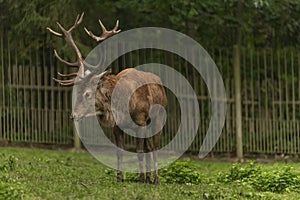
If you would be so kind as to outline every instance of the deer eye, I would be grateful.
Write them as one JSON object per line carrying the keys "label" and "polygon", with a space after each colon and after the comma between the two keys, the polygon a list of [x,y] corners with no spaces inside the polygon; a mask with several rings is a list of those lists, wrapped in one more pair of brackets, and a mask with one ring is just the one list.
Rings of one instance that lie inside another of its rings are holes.
{"label": "deer eye", "polygon": [[83,96],[85,97],[83,98],[91,98],[91,92],[89,91],[85,91],[87,92],[84,92]]}

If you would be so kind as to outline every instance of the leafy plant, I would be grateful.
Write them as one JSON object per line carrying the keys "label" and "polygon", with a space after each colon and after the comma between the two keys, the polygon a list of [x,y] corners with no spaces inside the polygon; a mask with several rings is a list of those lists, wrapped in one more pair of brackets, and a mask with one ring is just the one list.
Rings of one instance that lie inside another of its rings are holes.
{"label": "leafy plant", "polygon": [[244,181],[250,179],[256,175],[261,173],[261,168],[258,166],[252,161],[251,161],[246,165],[245,165],[238,163],[233,164],[229,171],[230,172],[220,173],[219,172],[219,176],[218,181],[222,182],[227,183],[235,181]]}
{"label": "leafy plant", "polygon": [[287,166],[282,169],[269,171],[266,171],[259,174],[258,175],[251,183],[256,190],[261,191],[268,191],[272,192],[281,193],[287,191],[287,192],[294,191],[300,191],[300,173],[295,171],[294,171],[292,167]]}
{"label": "leafy plant", "polygon": [[198,171],[200,170],[196,168],[191,161],[187,160],[183,161],[182,160],[178,160],[164,168],[160,169],[159,173],[161,177],[161,182],[169,183],[190,184],[197,184],[201,183],[205,176]]}
{"label": "leafy plant", "polygon": [[233,164],[229,171],[221,173],[219,175],[218,182],[228,183],[237,182],[246,185],[250,186],[259,191],[280,193],[293,191],[300,192],[300,173],[294,170],[289,165],[279,169],[275,169],[267,171],[262,170],[260,166],[259,166],[253,162],[251,162],[246,165],[240,164]]}

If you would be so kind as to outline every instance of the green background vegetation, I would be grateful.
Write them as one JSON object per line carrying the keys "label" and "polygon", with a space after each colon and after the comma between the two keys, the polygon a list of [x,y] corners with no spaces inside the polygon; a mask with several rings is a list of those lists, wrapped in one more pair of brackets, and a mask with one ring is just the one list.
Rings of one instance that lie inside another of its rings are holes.
{"label": "green background vegetation", "polygon": [[9,39],[11,47],[16,47],[23,52],[23,56],[28,51],[45,49],[53,47],[53,42],[61,41],[47,33],[46,26],[56,27],[55,21],[59,21],[63,24],[71,26],[74,20],[76,15],[84,11],[86,14],[81,30],[74,33],[77,42],[84,53],[88,52],[95,44],[83,31],[83,26],[87,26],[88,28],[96,33],[101,32],[96,19],[101,19],[108,27],[112,27],[118,18],[120,21],[120,29],[125,30],[134,28],[147,26],[162,27],[174,29],[184,33],[199,41],[205,48],[216,47],[231,47],[238,42],[237,31],[240,28],[242,35],[241,45],[249,47],[270,47],[275,48],[289,46],[299,46],[300,16],[300,2],[297,0],[217,0],[213,1],[209,0],[167,0],[163,1],[157,0],[119,0],[115,1],[103,0],[84,1],[78,0],[31,0],[20,1],[16,0],[0,0],[0,34]]}

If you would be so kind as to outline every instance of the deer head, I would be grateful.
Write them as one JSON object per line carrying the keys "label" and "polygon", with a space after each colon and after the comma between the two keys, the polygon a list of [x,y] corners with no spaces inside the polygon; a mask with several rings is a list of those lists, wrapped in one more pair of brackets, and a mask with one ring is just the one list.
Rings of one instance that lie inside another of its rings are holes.
{"label": "deer head", "polygon": [[[78,71],[73,73],[67,74],[63,74],[58,71],[58,75],[63,78],[68,77],[74,77],[70,79],[60,79],[54,78],[52,79],[61,86],[69,86],[78,85],[77,89],[79,90],[78,93],[77,98],[75,101],[75,107],[71,116],[72,119],[78,120],[87,115],[93,110],[95,105],[98,108],[97,113],[100,117],[106,109],[108,100],[108,94],[105,88],[98,88],[100,87],[104,87],[103,81],[106,81],[108,76],[114,76],[110,75],[110,71],[106,71],[99,74],[97,68],[85,62],[81,53],[74,41],[72,35],[72,31],[79,26],[83,19],[84,13],[80,14],[82,15],[78,15],[73,26],[71,26],[67,31],[58,21],[57,24],[62,33],[60,33],[55,31],[48,27],[47,26],[47,30],[56,36],[64,39],[67,43],[74,51],[76,55],[77,61],[71,62],[66,61],[59,56],[56,50],[53,51],[58,60],[67,65],[73,67],[77,67]],[[122,30],[118,30],[119,21],[117,20],[115,27],[112,30],[108,31],[99,19],[99,23],[102,30],[102,35],[96,36],[90,31],[84,28],[85,32],[92,38],[96,40],[97,42],[102,41],[111,36],[120,32]],[[92,97],[95,97],[95,88],[97,91],[96,98],[102,98],[101,105],[92,104]]]}

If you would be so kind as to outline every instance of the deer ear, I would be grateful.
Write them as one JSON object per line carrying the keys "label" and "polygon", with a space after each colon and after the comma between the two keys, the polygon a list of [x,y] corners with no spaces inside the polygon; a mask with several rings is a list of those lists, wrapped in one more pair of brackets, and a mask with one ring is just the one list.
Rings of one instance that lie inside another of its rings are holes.
{"label": "deer ear", "polygon": [[92,81],[93,82],[96,84],[97,83],[101,80],[105,80],[108,76],[109,75],[110,75],[112,71],[111,70],[110,68],[109,70],[107,70],[103,72],[98,75],[93,76]]}
{"label": "deer ear", "polygon": [[103,72],[98,75],[97,75],[94,77],[100,79],[105,78],[112,73],[111,69],[109,69]]}
{"label": "deer ear", "polygon": [[111,71],[113,70],[109,69],[105,71],[101,78],[105,78],[113,72]]}

